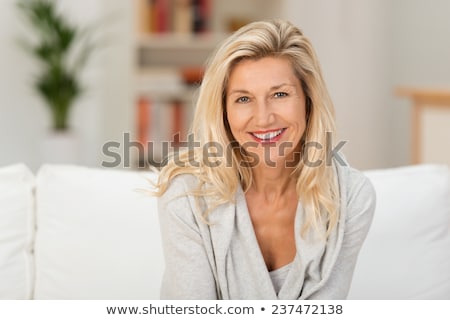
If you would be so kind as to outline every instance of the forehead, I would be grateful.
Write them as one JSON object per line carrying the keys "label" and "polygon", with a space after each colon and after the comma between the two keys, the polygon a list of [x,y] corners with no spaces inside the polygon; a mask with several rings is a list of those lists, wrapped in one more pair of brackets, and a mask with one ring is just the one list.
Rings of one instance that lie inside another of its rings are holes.
{"label": "forehead", "polygon": [[231,70],[229,78],[227,91],[238,89],[245,89],[270,87],[284,83],[287,83],[293,85],[299,85],[300,82],[296,76],[291,62],[287,58],[279,57],[267,57],[259,59],[245,59],[237,63]]}

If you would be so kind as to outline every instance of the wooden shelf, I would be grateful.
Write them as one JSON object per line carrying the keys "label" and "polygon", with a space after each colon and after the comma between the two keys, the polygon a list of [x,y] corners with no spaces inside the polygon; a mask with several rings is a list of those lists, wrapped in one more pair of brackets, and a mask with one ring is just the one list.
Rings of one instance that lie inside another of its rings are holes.
{"label": "wooden shelf", "polygon": [[161,50],[177,50],[181,49],[194,50],[212,50],[223,40],[228,36],[228,34],[222,33],[189,34],[179,34],[170,33],[166,34],[140,34],[137,38],[137,47],[142,49]]}
{"label": "wooden shelf", "polygon": [[425,110],[431,108],[437,108],[441,109],[446,108],[450,111],[450,88],[429,88],[407,87],[399,87],[395,89],[395,95],[411,99],[412,103],[411,134],[412,137],[411,142],[411,160],[412,164],[417,164],[422,162],[423,147],[422,134],[423,129],[422,122],[423,115]]}
{"label": "wooden shelf", "polygon": [[204,36],[196,35],[189,36],[187,35],[141,35],[137,41],[137,50],[138,66],[139,70],[157,67],[176,67],[199,66],[204,65],[206,60],[214,50],[220,41],[224,39],[226,35],[220,34],[202,35]]}
{"label": "wooden shelf", "polygon": [[422,88],[404,87],[400,87],[395,90],[396,95],[409,98],[413,101],[415,105],[419,104],[425,106],[435,106],[450,107],[450,88],[444,88],[440,89],[434,88]]}

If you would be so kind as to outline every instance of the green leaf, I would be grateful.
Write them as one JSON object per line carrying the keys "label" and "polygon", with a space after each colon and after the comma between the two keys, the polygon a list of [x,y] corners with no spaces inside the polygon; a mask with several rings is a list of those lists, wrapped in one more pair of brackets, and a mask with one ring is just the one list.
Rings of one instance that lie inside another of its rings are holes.
{"label": "green leaf", "polygon": [[[69,111],[74,102],[82,93],[82,87],[80,83],[79,75],[94,51],[95,45],[91,38],[92,33],[87,28],[75,26],[58,10],[56,0],[19,0],[16,5],[28,23],[38,42],[21,41],[21,47],[41,65],[41,71],[35,78],[34,86],[36,90],[51,110],[55,129],[62,129],[67,127]],[[69,59],[74,63],[70,67]]]}

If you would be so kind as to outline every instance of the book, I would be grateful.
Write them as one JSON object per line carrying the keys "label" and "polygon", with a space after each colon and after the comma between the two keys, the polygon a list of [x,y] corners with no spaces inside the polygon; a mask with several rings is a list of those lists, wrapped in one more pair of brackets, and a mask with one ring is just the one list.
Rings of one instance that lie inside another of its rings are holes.
{"label": "book", "polygon": [[155,29],[156,33],[166,33],[170,31],[170,5],[169,0],[153,0],[154,2],[154,15],[153,15],[155,19]]}
{"label": "book", "polygon": [[137,138],[139,143],[140,143],[145,147],[150,138],[149,134],[150,122],[151,106],[149,97],[141,96],[138,99],[137,107],[138,105],[137,116]]}
{"label": "book", "polygon": [[175,1],[173,9],[173,32],[179,34],[190,34],[192,31],[192,27],[193,23],[192,21],[193,17],[193,13],[191,9],[191,0],[173,0]]}
{"label": "book", "polygon": [[178,100],[174,100],[172,103],[171,107],[172,119],[172,130],[171,137],[174,144],[174,146],[179,146],[180,142],[182,141],[186,141],[186,135],[184,131],[184,117],[183,112],[184,106],[182,102]]}
{"label": "book", "polygon": [[137,4],[136,8],[137,12],[137,27],[138,33],[143,34],[147,34],[152,32],[152,8],[151,1],[147,0],[137,0]]}
{"label": "book", "polygon": [[201,33],[209,30],[210,17],[211,13],[211,0],[135,0],[139,3],[137,5],[138,29],[139,33],[147,34],[151,33],[160,34],[168,33],[185,34],[190,34]]}

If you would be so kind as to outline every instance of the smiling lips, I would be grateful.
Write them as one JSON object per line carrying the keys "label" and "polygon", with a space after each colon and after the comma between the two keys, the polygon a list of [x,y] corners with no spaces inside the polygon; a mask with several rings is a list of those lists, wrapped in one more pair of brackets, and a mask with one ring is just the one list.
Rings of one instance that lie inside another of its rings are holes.
{"label": "smiling lips", "polygon": [[254,140],[260,143],[270,143],[277,142],[281,138],[283,134],[286,130],[286,128],[282,128],[280,129],[272,130],[249,132],[251,136],[252,136]]}

